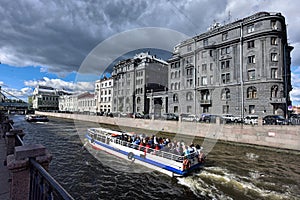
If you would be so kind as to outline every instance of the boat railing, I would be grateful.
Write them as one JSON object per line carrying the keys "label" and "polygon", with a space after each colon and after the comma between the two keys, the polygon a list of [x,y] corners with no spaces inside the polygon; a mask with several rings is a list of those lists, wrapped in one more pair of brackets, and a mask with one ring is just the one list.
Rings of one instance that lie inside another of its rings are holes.
{"label": "boat railing", "polygon": [[181,162],[186,159],[192,159],[196,157],[197,156],[197,152],[193,152],[188,155],[183,156],[181,155],[173,154],[175,153],[168,152],[162,149],[163,150],[158,150],[139,145],[134,143],[125,141],[121,139],[111,137],[100,134],[94,133],[96,132],[91,132],[91,138],[92,138],[107,144],[110,142],[112,142],[116,144],[129,147],[134,149],[139,150],[143,152],[149,153],[156,156],[165,158],[171,160],[179,162]]}

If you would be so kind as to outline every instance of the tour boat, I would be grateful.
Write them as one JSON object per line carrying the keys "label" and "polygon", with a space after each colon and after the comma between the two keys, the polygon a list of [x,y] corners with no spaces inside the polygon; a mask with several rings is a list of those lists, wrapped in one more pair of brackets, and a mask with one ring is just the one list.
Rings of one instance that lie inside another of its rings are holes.
{"label": "tour boat", "polygon": [[95,150],[102,150],[108,153],[127,160],[131,162],[143,165],[147,167],[161,172],[173,177],[174,176],[187,176],[190,172],[203,166],[205,156],[200,149],[195,149],[195,151],[190,153],[187,155],[178,155],[173,152],[172,153],[162,148],[159,150],[136,144],[133,142],[127,142],[124,138],[132,137],[133,133],[117,131],[112,130],[103,128],[89,128],[86,135],[86,139],[88,140],[88,144]]}
{"label": "tour boat", "polygon": [[49,120],[47,116],[43,115],[26,115],[25,118],[26,121],[31,122],[48,122]]}

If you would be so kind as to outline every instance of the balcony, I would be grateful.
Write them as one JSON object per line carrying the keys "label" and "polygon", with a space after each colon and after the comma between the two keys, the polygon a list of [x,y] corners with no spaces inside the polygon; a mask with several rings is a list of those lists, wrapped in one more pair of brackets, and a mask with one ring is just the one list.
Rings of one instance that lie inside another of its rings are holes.
{"label": "balcony", "polygon": [[270,103],[273,104],[279,104],[286,103],[286,99],[285,98],[271,97],[270,99]]}
{"label": "balcony", "polygon": [[200,105],[211,105],[212,104],[212,100],[200,100]]}

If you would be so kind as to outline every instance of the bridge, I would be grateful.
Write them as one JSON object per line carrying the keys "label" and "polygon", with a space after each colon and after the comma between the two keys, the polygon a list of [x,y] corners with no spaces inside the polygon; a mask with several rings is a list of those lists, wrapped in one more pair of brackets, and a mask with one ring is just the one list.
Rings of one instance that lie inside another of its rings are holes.
{"label": "bridge", "polygon": [[[2,89],[0,85],[0,111],[3,111],[8,113],[9,114],[15,113],[22,114],[27,114],[29,105],[28,103],[10,93]],[[15,98],[16,99],[10,99],[6,96],[8,95]]]}

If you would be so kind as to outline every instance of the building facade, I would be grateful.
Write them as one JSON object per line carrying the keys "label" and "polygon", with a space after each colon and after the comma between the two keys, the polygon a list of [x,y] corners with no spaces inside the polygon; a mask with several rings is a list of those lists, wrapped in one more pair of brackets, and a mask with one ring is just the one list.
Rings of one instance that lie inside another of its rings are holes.
{"label": "building facade", "polygon": [[77,112],[78,110],[78,96],[80,95],[64,95],[60,96],[58,100],[59,102],[59,110],[65,112]]}
{"label": "building facade", "polygon": [[121,61],[115,65],[113,71],[112,76],[114,84],[113,85],[113,100],[112,104],[113,108],[113,112],[132,113],[144,113],[155,112],[159,113],[166,112],[168,104],[167,101],[167,95],[154,98],[152,99],[153,95],[145,95],[148,94],[153,94],[159,91],[166,91],[168,84],[168,63],[162,60],[157,58],[153,55],[151,55],[147,52],[148,53],[141,53],[136,55],[132,58]]}
{"label": "building facade", "polygon": [[290,53],[294,47],[289,46],[287,42],[287,37],[285,19],[280,13],[273,13],[261,12],[229,24],[222,26],[216,24],[207,32],[194,37],[182,42],[175,47],[172,58],[168,60],[169,64],[169,112],[179,113],[190,113],[198,115],[204,113],[223,114],[227,113],[239,115],[255,114],[261,116],[268,114],[279,114],[283,115],[287,114],[287,106],[291,104],[289,94],[292,88],[291,83],[291,75],[290,66],[291,62]]}
{"label": "building facade", "polygon": [[77,99],[78,103],[77,108],[79,113],[85,113],[89,114],[96,113],[96,105],[95,94],[87,92],[80,94]]}
{"label": "building facade", "polygon": [[38,110],[57,110],[59,109],[58,104],[59,92],[55,89],[51,87],[45,86],[41,86],[39,85],[34,89],[32,99],[33,109]]}
{"label": "building facade", "polygon": [[96,107],[96,111],[99,112],[110,113],[112,110],[112,105],[113,87],[113,78],[109,78],[105,77],[101,79],[96,81],[95,84],[95,89]]}

